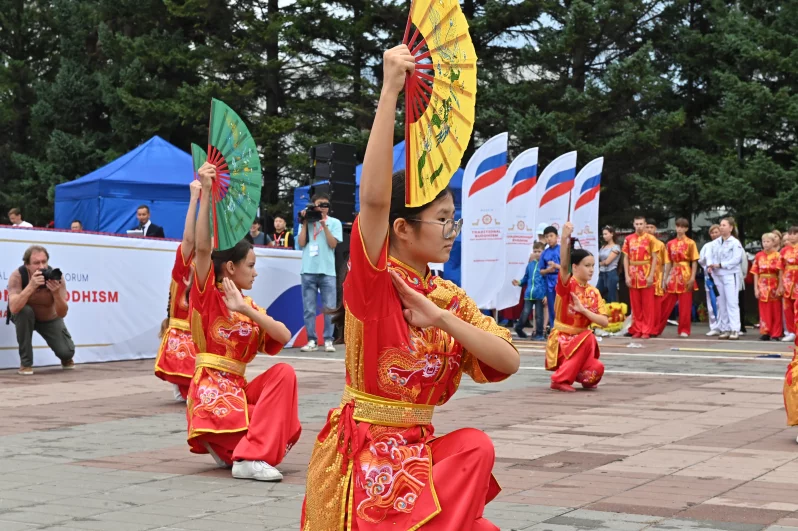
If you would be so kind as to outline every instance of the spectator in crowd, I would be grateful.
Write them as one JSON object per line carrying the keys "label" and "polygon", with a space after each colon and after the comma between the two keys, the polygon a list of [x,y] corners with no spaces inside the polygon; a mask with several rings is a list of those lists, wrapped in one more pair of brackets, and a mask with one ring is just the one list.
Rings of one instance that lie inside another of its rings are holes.
{"label": "spectator in crowd", "polygon": [[249,233],[245,237],[248,241],[254,245],[259,245],[263,246],[271,244],[271,240],[262,230],[262,225],[260,220],[256,217],[253,221]]}
{"label": "spectator in crowd", "polygon": [[708,321],[710,329],[706,336],[716,336],[720,335],[717,311],[717,300],[713,290],[716,288],[713,278],[707,269],[710,264],[712,246],[716,240],[720,237],[720,226],[714,223],[708,230],[710,241],[705,244],[700,251],[698,263],[704,268],[704,285],[706,293]]}
{"label": "spectator in crowd", "polygon": [[556,297],[555,289],[560,269],[560,248],[558,243],[558,230],[553,226],[549,226],[544,229],[544,236],[547,246],[543,252],[540,259],[544,267],[540,272],[546,281],[547,287],[547,291],[546,295],[549,321],[548,326],[554,328],[555,310],[554,306]]}
{"label": "spectator in crowd", "polygon": [[13,227],[24,228],[29,228],[33,227],[33,225],[23,220],[20,208],[12,208],[8,213],[8,217]]}
{"label": "spectator in crowd", "polygon": [[707,270],[711,275],[717,286],[719,293],[717,300],[718,308],[718,316],[720,333],[719,338],[737,340],[741,329],[741,321],[739,299],[740,287],[744,280],[741,268],[742,261],[746,260],[742,246],[734,234],[736,230],[734,218],[728,217],[722,220],[720,224],[720,238],[714,242],[710,250],[711,254]]}
{"label": "spectator in crowd", "polygon": [[610,226],[605,226],[602,231],[602,236],[604,243],[599,252],[599,276],[597,287],[606,303],[613,303],[618,301],[617,293],[619,280],[617,269],[620,260],[621,248],[615,241],[616,233],[614,228]]}
{"label": "spectator in crowd", "polygon": [[769,234],[772,234],[776,237],[775,248],[778,252],[783,246],[784,238],[784,234],[782,234],[782,232],[777,229],[772,229]]}
{"label": "spectator in crowd", "polygon": [[547,245],[546,238],[544,234],[545,229],[549,226],[544,222],[538,224],[536,231],[537,241],[544,243],[544,250]]}
{"label": "spectator in crowd", "polygon": [[294,249],[295,242],[293,234],[286,229],[286,219],[280,215],[275,215],[274,220],[274,227],[275,231],[272,236],[270,246],[277,248]]}
{"label": "spectator in crowd", "polygon": [[73,369],[75,348],[71,336],[64,323],[64,318],[68,311],[65,282],[60,277],[60,270],[49,269],[49,254],[43,246],[33,245],[26,250],[23,256],[23,265],[11,274],[8,282],[9,302],[8,308],[10,319],[15,324],[20,358],[19,375],[33,375],[33,353],[32,340],[34,331],[39,333],[60,360],[63,369]]}
{"label": "spectator in crowd", "polygon": [[145,205],[141,205],[137,209],[136,215],[139,222],[139,226],[135,228],[143,231],[143,237],[160,238],[165,238],[165,236],[163,228],[151,222],[150,217],[150,211],[149,207]]}
{"label": "spectator in crowd", "polygon": [[536,327],[534,336],[535,340],[544,340],[544,305],[546,301],[547,285],[541,274],[540,258],[545,246],[542,242],[535,242],[523,279],[511,281],[514,286],[525,286],[524,295],[524,305],[518,322],[514,328],[519,338],[526,338],[527,336],[524,330],[529,317],[534,309]]}
{"label": "spectator in crowd", "polygon": [[[330,198],[323,194],[317,194],[310,200],[320,212],[322,218],[318,221],[309,222],[307,216],[308,210],[303,210],[300,214],[302,222],[297,240],[302,252],[301,282],[303,298],[304,322],[307,333],[308,343],[300,350],[308,352],[317,350],[316,318],[317,296],[321,292],[323,308],[332,310],[337,306],[337,284],[334,250],[338,243],[343,241],[342,223],[337,219],[329,216]],[[326,352],[336,352],[333,343],[334,333],[331,314],[324,313],[324,343]]]}
{"label": "spectator in crowd", "polygon": [[83,226],[81,221],[79,220],[73,220],[71,224],[71,231],[74,232],[82,232],[83,230]]}

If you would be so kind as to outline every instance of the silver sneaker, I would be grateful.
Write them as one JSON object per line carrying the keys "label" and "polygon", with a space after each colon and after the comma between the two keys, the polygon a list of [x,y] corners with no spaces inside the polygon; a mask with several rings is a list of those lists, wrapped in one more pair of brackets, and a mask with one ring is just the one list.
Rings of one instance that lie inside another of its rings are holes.
{"label": "silver sneaker", "polygon": [[336,349],[334,345],[332,340],[326,340],[324,346],[325,344],[325,351],[328,352],[336,352]]}
{"label": "silver sneaker", "polygon": [[314,352],[318,350],[318,347],[316,341],[311,340],[304,346],[300,349],[303,352]]}
{"label": "silver sneaker", "polygon": [[731,332],[723,332],[718,335],[719,339],[729,339],[731,334],[729,333]]}
{"label": "silver sneaker", "polygon": [[232,473],[233,477],[239,479],[252,479],[260,481],[280,481],[284,478],[279,471],[264,461],[237,461],[233,463]]}

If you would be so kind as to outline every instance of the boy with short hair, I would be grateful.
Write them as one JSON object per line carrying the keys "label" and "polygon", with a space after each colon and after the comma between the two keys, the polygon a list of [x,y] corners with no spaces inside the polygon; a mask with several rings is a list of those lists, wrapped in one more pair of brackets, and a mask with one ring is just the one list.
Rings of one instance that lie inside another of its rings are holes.
{"label": "boy with short hair", "polygon": [[555,308],[554,308],[556,296],[555,290],[560,269],[560,247],[557,227],[552,226],[548,226],[544,231],[545,240],[548,245],[543,252],[540,260],[544,267],[541,271],[547,285],[547,291],[546,295],[547,301],[549,320],[548,326],[553,329],[554,325]]}
{"label": "boy with short hair", "polygon": [[524,276],[520,281],[512,280],[514,286],[526,285],[524,296],[524,306],[515,330],[519,338],[524,338],[528,337],[523,329],[534,307],[536,326],[534,340],[544,340],[544,323],[543,319],[544,313],[543,307],[546,302],[546,296],[547,288],[546,283],[541,274],[540,259],[545,246],[542,242],[535,242]]}

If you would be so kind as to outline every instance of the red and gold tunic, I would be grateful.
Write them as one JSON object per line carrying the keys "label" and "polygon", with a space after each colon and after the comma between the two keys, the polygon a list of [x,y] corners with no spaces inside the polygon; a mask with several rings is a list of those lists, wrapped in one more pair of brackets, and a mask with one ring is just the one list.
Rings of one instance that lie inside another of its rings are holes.
{"label": "red and gold tunic", "polygon": [[[353,226],[349,272],[344,287],[346,362],[346,385],[340,407],[331,410],[325,426],[317,438],[308,469],[306,494],[302,528],[307,531],[327,531],[349,529],[355,526],[360,530],[383,528],[398,531],[414,530],[428,522],[434,527],[441,508],[433,481],[433,463],[429,444],[433,436],[432,415],[435,406],[445,404],[458,389],[463,372],[479,383],[502,381],[507,376],[481,363],[448,333],[433,327],[423,329],[409,326],[403,315],[403,308],[388,271],[395,271],[412,288],[463,320],[511,342],[510,333],[483,314],[463,290],[452,283],[427,274],[423,275],[388,255],[387,237],[376,264],[371,264],[361,238],[358,218]],[[463,500],[475,494],[462,491]],[[458,484],[458,477],[449,477],[449,481]]]}
{"label": "red and gold tunic", "polygon": [[585,308],[594,313],[607,315],[606,307],[598,289],[588,284],[581,284],[572,275],[567,284],[563,284],[561,275],[556,285],[555,318],[555,325],[547,340],[546,351],[546,369],[552,371],[557,369],[562,361],[570,359],[587,338],[593,338],[593,333],[590,328],[591,322],[586,316],[575,312],[571,309],[572,294],[575,294]]}
{"label": "red and gold tunic", "polygon": [[[244,376],[246,365],[254,359],[259,351],[273,356],[282,349],[282,344],[268,336],[256,322],[241,314],[229,310],[224,302],[222,287],[214,283],[215,275],[212,264],[206,279],[195,278],[191,288],[190,300],[191,332],[198,351],[192,383],[187,400],[188,440],[193,452],[206,453],[193,439],[205,433],[233,433],[247,430],[250,422],[247,399],[244,389],[248,382]],[[250,297],[243,297],[256,311],[266,313]]]}
{"label": "red and gold tunic", "polygon": [[780,298],[777,294],[779,283],[779,273],[782,269],[782,262],[780,254],[776,251],[768,253],[761,251],[756,254],[753,265],[751,269],[751,274],[758,275],[759,302],[769,302],[778,301]]}
{"label": "red and gold tunic", "polygon": [[784,294],[784,298],[798,299],[798,246],[786,245],[781,251],[783,276]]}
{"label": "red and gold tunic", "polygon": [[654,243],[655,249],[654,253],[657,258],[657,262],[654,279],[655,296],[662,297],[665,292],[662,285],[663,283],[664,268],[665,258],[667,254],[666,247],[664,243],[656,237],[652,236]]}
{"label": "red and gold tunic", "polygon": [[182,244],[178,246],[171,277],[169,303],[169,326],[162,339],[156,359],[154,371],[156,376],[166,381],[187,387],[194,373],[195,359],[196,355],[195,346],[192,340],[188,316],[189,307],[188,298],[191,257],[187,260],[183,259]]}
{"label": "red and gold tunic", "polygon": [[635,233],[626,237],[621,251],[629,257],[629,271],[626,272],[627,277],[631,279],[631,288],[643,289],[647,287],[647,279],[651,269],[651,262],[657,248],[655,243],[656,239],[647,232],[639,236]]}
{"label": "red and gold tunic", "polygon": [[[668,242],[665,263],[672,264],[670,276],[667,283],[666,290],[669,293],[681,294],[688,292],[688,285],[689,281],[692,276],[692,263],[699,259],[699,254],[695,243],[691,238],[684,237],[682,240],[676,238]],[[697,290],[698,286],[694,283],[693,290]]]}

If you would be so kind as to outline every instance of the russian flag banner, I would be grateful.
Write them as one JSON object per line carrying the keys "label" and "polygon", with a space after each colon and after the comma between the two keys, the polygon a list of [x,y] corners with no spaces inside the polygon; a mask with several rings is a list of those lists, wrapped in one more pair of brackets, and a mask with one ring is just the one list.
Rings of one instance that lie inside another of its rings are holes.
{"label": "russian flag banner", "polygon": [[507,133],[502,133],[488,140],[473,155],[465,168],[462,185],[462,212],[463,220],[461,262],[461,285],[480,308],[491,309],[496,308],[496,297],[503,281],[505,270],[505,236],[506,224],[505,215],[506,199],[512,183],[512,178],[507,171]]}
{"label": "russian flag banner", "polygon": [[598,252],[601,245],[601,237],[599,225],[599,201],[602,169],[604,158],[600,157],[587,163],[575,178],[574,191],[571,202],[571,220],[574,226],[574,232],[573,237],[579,239],[579,247],[591,252],[596,260],[596,264],[591,282],[595,286],[598,280],[599,273],[598,258]]}
{"label": "russian flag banner", "polygon": [[503,309],[515,306],[519,302],[521,288],[512,285],[512,279],[522,279],[536,236],[537,190],[538,148],[532,148],[521,153],[518,157],[514,158],[507,171],[511,186],[506,198],[505,265],[505,275],[497,299],[497,309]]}
{"label": "russian flag banner", "polygon": [[538,201],[537,224],[544,223],[556,227],[559,233],[561,228],[568,219],[571,193],[575,181],[577,152],[573,151],[560,156],[553,161],[544,169],[539,178],[537,187],[538,193]]}

